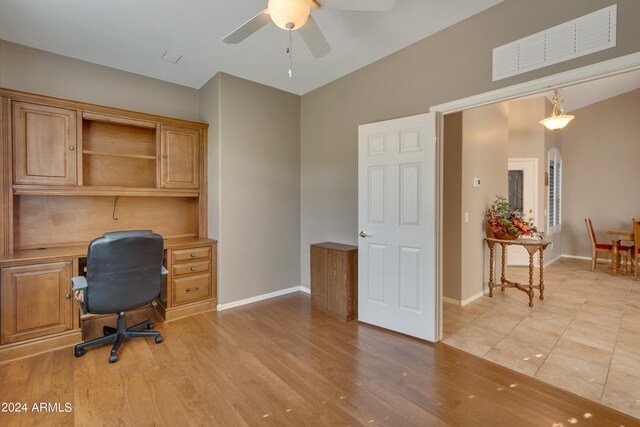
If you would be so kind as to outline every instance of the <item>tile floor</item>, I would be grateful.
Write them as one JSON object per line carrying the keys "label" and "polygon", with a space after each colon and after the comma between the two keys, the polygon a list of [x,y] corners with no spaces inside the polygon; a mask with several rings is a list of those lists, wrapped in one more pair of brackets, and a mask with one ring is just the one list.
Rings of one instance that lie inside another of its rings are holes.
{"label": "tile floor", "polygon": [[[463,307],[448,303],[444,303],[444,343],[476,355],[584,397],[591,399],[640,419],[640,281],[633,281],[630,276],[611,277],[607,264],[598,264],[596,271],[590,272],[590,261],[563,258],[545,269],[545,300],[539,300],[537,291],[533,309],[529,308],[527,295],[516,289],[494,290],[494,298],[484,296]],[[528,282],[528,269],[511,266],[506,276],[522,283]]]}

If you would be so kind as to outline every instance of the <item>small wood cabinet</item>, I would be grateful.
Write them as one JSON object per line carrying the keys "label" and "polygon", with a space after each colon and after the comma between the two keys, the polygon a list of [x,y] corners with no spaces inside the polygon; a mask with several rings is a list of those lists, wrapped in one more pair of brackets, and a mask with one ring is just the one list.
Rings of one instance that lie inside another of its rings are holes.
{"label": "small wood cabinet", "polygon": [[162,150],[161,154],[162,160],[162,188],[185,189],[197,189],[199,180],[199,164],[198,157],[200,136],[198,130],[173,126],[162,125],[161,130]]}
{"label": "small wood cabinet", "polygon": [[216,250],[217,244],[214,240],[205,242],[195,243],[167,250],[166,261],[169,274],[164,283],[160,299],[159,298],[157,309],[166,321],[172,320],[196,313],[215,309],[217,304],[216,267]]}
{"label": "small wood cabinet", "polygon": [[15,160],[14,175],[14,183],[22,184],[76,185],[77,181],[76,170],[77,163],[76,144],[76,111],[56,107],[20,102],[13,102],[13,110],[14,156]]}
{"label": "small wood cabinet", "polygon": [[0,344],[6,344],[67,331],[73,329],[73,304],[71,294],[72,261],[67,261],[43,263],[2,268],[1,273],[2,280],[1,285],[2,329]]}
{"label": "small wood cabinet", "polygon": [[311,302],[312,306],[322,309],[346,321],[357,318],[357,296],[358,292],[357,285],[357,246],[326,242],[311,245],[310,251],[311,265]]}

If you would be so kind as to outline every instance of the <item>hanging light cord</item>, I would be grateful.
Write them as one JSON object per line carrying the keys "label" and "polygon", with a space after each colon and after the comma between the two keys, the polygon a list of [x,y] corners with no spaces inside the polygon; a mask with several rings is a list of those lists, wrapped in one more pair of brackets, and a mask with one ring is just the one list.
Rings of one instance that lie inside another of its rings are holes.
{"label": "hanging light cord", "polygon": [[289,28],[288,33],[288,46],[286,50],[286,51],[288,55],[289,63],[289,67],[288,72],[289,78],[292,78],[292,29],[294,28]]}

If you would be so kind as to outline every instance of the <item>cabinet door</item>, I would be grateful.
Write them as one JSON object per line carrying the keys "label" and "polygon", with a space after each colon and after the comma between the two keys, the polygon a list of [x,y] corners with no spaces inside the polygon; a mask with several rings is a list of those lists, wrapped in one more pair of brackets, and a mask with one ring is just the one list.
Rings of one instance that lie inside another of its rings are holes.
{"label": "cabinet door", "polygon": [[1,343],[4,344],[57,333],[72,329],[73,325],[72,316],[71,283],[72,261],[65,261],[3,268],[1,274],[1,306],[2,312]]}
{"label": "cabinet door", "polygon": [[199,130],[172,126],[161,125],[162,159],[161,165],[162,173],[162,188],[168,188],[195,189],[199,187],[199,144],[200,134]]}
{"label": "cabinet door", "polygon": [[13,107],[13,126],[15,163],[14,180],[15,184],[34,184],[73,185],[77,184],[76,169],[77,160],[76,153],[76,111],[53,107],[19,102],[14,102]]}

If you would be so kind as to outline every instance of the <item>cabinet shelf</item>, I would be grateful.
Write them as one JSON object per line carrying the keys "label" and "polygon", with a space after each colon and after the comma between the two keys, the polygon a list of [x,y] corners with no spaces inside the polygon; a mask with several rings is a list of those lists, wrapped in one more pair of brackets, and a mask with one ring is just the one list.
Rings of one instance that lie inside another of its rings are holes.
{"label": "cabinet shelf", "polygon": [[158,158],[155,156],[146,155],[128,154],[108,152],[91,150],[83,150],[83,154],[92,155],[100,155],[118,157],[129,158],[154,160]]}
{"label": "cabinet shelf", "polygon": [[13,185],[13,191],[14,195],[23,196],[21,195],[60,196],[119,196],[142,197],[199,197],[199,190],[181,189],[143,188],[135,187],[109,187],[75,186],[34,185]]}

